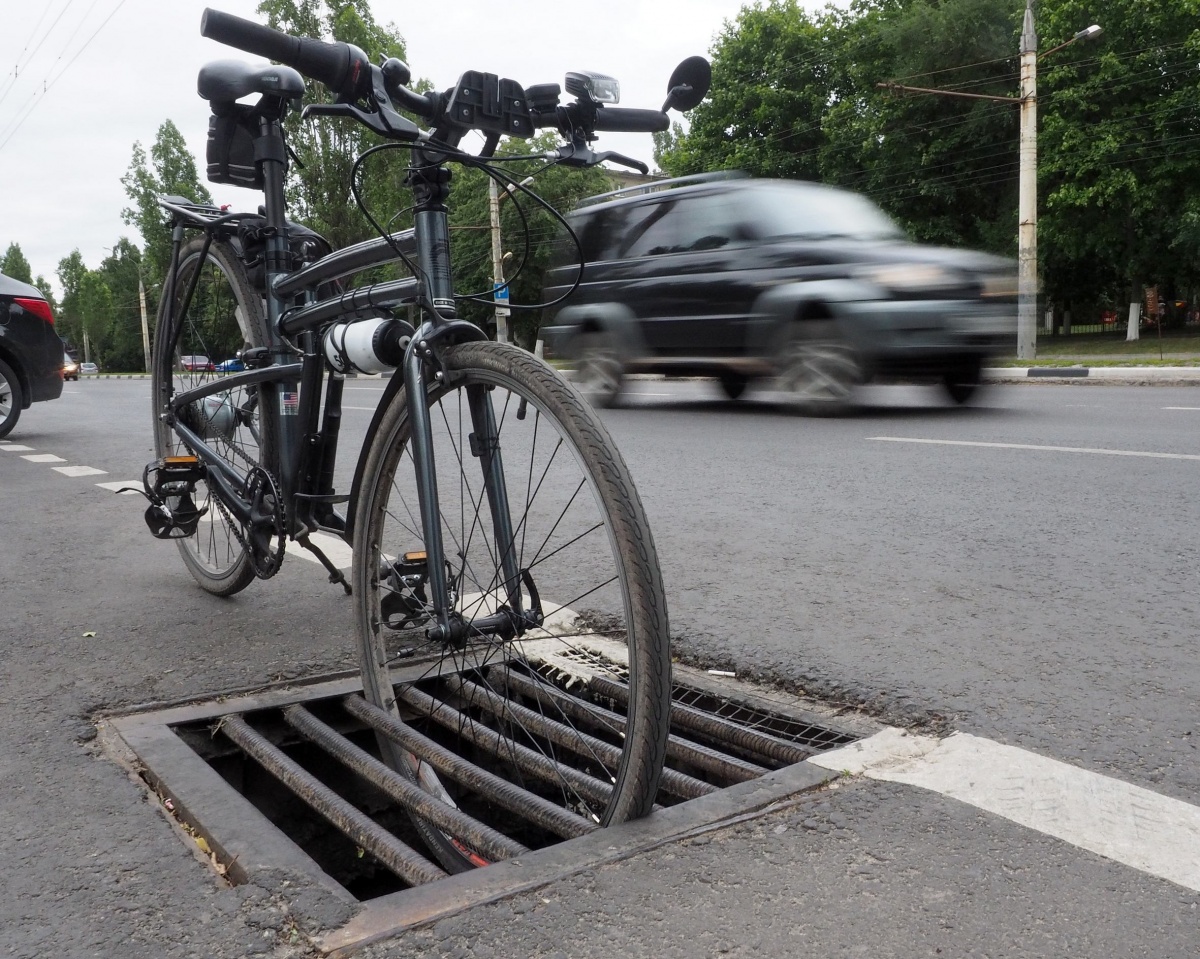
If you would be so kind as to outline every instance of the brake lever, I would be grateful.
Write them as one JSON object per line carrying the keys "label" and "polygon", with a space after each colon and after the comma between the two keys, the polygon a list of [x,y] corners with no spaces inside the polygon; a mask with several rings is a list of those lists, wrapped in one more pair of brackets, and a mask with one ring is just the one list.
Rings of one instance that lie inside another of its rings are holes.
{"label": "brake lever", "polygon": [[580,167],[592,167],[608,161],[629,167],[645,175],[649,173],[649,168],[642,162],[611,151],[596,153],[584,144],[565,144],[547,154],[548,158],[567,166]]}
{"label": "brake lever", "polygon": [[311,104],[305,106],[301,112],[301,119],[324,116],[347,117],[354,119],[385,138],[415,141],[421,138],[421,130],[417,125],[395,111],[385,87],[384,76],[379,68],[372,68],[372,96],[376,109],[372,111],[365,110],[353,103]]}

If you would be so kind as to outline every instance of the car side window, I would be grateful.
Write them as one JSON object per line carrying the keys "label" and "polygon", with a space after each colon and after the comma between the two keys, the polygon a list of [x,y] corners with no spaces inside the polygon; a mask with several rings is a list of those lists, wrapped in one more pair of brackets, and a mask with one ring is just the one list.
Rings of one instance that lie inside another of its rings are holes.
{"label": "car side window", "polygon": [[629,258],[661,255],[678,251],[678,231],[675,210],[678,205],[674,200],[640,205],[623,232],[625,239],[621,256]]}
{"label": "car side window", "polygon": [[629,257],[654,256],[674,253],[701,252],[721,249],[749,238],[734,204],[724,194],[688,197],[647,206],[651,212],[646,218],[636,236],[631,236],[624,255]]}

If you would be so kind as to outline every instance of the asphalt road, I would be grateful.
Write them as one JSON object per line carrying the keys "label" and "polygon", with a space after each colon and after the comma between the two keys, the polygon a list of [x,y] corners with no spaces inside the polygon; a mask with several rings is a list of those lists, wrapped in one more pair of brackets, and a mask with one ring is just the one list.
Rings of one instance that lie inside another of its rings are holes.
{"label": "asphalt road", "polygon": [[[995,387],[970,408],[949,407],[932,389],[875,386],[851,415],[833,418],[790,417],[761,395],[730,404],[709,383],[637,381],[625,406],[604,414],[631,467],[652,522],[667,582],[673,633],[679,656],[863,708],[889,722],[968,732],[1199,805],[1196,496],[1200,454],[1200,389],[1030,385]],[[347,655],[349,606],[316,566],[301,560],[228,602],[195,589],[170,544],[152,540],[139,519],[143,501],[96,485],[137,479],[150,454],[146,380],[67,383],[62,400],[33,407],[23,417],[0,456],[3,643],[0,649],[0,945],[13,955],[232,956],[303,951],[280,904],[255,886],[226,890],[192,856],[136,784],[89,741],[90,717],[98,707],[181,698],[297,675]],[[471,912],[377,949],[378,955],[794,955],[1183,956],[1197,953],[1198,894],[926,791],[858,779],[806,806],[583,876],[557,888]],[[362,378],[348,392],[347,440],[364,429],[383,382]],[[70,477],[54,470],[77,465],[105,472]]]}

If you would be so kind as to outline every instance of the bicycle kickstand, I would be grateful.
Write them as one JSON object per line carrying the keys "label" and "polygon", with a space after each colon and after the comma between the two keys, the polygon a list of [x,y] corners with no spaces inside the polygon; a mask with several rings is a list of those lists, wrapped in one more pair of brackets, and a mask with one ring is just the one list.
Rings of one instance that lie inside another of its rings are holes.
{"label": "bicycle kickstand", "polygon": [[312,543],[308,533],[304,533],[296,537],[296,541],[304,548],[314,554],[329,574],[329,582],[341,584],[347,596],[352,594],[351,586],[340,569],[336,567],[320,548]]}

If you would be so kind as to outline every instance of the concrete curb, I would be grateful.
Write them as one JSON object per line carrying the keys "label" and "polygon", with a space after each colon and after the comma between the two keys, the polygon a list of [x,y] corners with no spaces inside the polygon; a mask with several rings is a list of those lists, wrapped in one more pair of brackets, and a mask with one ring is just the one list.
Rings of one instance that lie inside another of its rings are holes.
{"label": "concrete curb", "polygon": [[1184,385],[1200,385],[1200,367],[1100,367],[1073,366],[1069,367],[987,368],[982,371],[985,381],[995,383],[1048,382],[1057,384],[1070,383],[1177,386]]}

